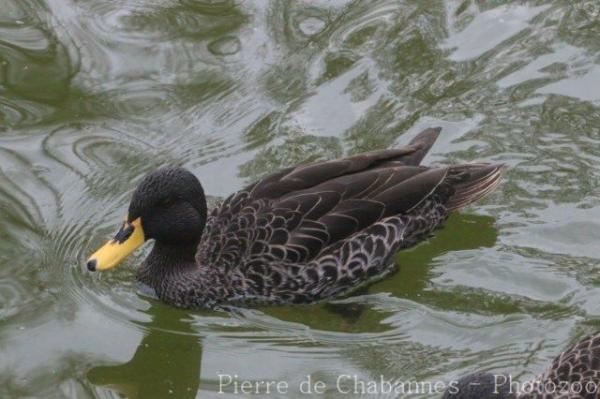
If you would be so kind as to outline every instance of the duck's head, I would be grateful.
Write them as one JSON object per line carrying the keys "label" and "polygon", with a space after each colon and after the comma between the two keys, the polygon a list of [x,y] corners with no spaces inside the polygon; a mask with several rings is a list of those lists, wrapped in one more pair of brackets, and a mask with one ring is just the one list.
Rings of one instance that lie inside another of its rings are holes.
{"label": "duck's head", "polygon": [[515,399],[516,395],[511,390],[511,381],[510,376],[503,374],[499,374],[495,375],[490,373],[475,373],[466,376],[451,385],[442,396],[442,399]]}
{"label": "duck's head", "polygon": [[91,255],[87,262],[87,268],[91,271],[97,271],[109,269],[119,264],[123,259],[146,241],[152,239],[163,244],[175,247],[187,247],[199,243],[205,224],[207,211],[206,202],[202,186],[196,177],[190,172],[182,168],[174,167],[164,167],[148,174],[141,182],[133,194],[126,219],[113,239],[108,242],[97,251]]}

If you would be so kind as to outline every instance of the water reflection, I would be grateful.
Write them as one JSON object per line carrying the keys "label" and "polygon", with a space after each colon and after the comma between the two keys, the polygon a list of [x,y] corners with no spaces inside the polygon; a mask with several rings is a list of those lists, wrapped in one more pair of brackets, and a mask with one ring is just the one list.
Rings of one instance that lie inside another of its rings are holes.
{"label": "water reflection", "polygon": [[92,368],[87,374],[87,378],[93,385],[105,387],[118,392],[129,398],[195,398],[200,384],[200,375],[202,355],[202,348],[201,339],[193,328],[188,314],[181,311],[176,311],[160,304],[156,304],[147,311],[152,317],[152,322],[143,325],[146,331],[145,335],[131,360],[124,364],[112,366],[100,366]]}
{"label": "water reflection", "polygon": [[[392,278],[383,280],[374,287],[374,292],[389,292],[398,297],[416,300],[449,310],[460,310],[459,304],[440,292],[433,292],[427,289],[439,268],[447,268],[446,253],[454,256],[469,255],[470,258],[476,252],[484,253],[486,248],[492,248],[496,243],[498,236],[498,230],[495,224],[495,218],[488,216],[463,213],[451,216],[442,229],[436,232],[436,236],[423,244],[411,250],[400,252],[397,256],[399,266],[399,273]],[[480,272],[479,265],[473,264],[473,273]],[[459,299],[455,292],[451,296],[455,300]]]}
{"label": "water reflection", "polygon": [[[437,265],[446,267],[443,255],[447,253],[484,249],[494,247],[498,234],[494,217],[462,214],[450,218],[443,229],[438,231],[435,237],[411,250],[400,252],[397,257],[398,270],[375,284],[365,286],[349,294],[345,299],[310,307],[310,311],[303,312],[297,307],[274,307],[261,309],[264,313],[278,319],[301,324],[319,330],[352,333],[383,331],[390,331],[390,325],[384,321],[394,313],[393,306],[387,310],[384,299],[379,303],[377,296],[363,297],[370,294],[385,294],[420,302],[436,308],[448,311],[458,311],[467,308],[473,312],[497,312],[501,306],[503,312],[519,312],[518,306],[503,305],[504,300],[500,298],[482,303],[479,295],[465,296],[464,292],[441,291],[428,289]],[[472,265],[475,273],[479,265]],[[373,312],[371,307],[376,307],[379,311]]]}
{"label": "water reflection", "polygon": [[38,123],[56,113],[57,109],[66,99],[69,93],[72,78],[77,72],[77,61],[72,60],[68,47],[58,39],[52,31],[41,26],[36,16],[20,4],[11,0],[7,0],[0,11],[0,122],[9,126],[28,125]]}
{"label": "water reflection", "polygon": [[[225,369],[253,379],[286,378],[315,372],[333,379],[341,372],[407,378],[448,379],[475,369],[538,371],[598,317],[600,306],[600,257],[595,249],[600,221],[600,159],[599,8],[597,0],[571,2],[547,0],[515,1],[355,1],[119,0],[103,2],[68,0],[3,0],[0,9],[0,364],[0,397],[94,397],[105,383],[139,396],[171,386],[183,397],[197,386],[202,361],[200,392],[214,393],[216,371]],[[399,272],[340,301],[303,308],[288,307],[227,313],[216,318],[165,309],[153,303],[147,314],[154,320],[144,325],[146,303],[131,286],[136,258],[114,273],[92,277],[80,265],[85,253],[112,232],[112,221],[123,216],[132,188],[147,171],[166,164],[184,165],[200,178],[210,198],[223,197],[267,173],[292,164],[404,144],[417,132],[431,125],[445,128],[426,163],[441,164],[476,161],[504,162],[509,166],[502,190],[456,217],[428,243],[398,255]],[[146,328],[143,344],[139,324]]]}

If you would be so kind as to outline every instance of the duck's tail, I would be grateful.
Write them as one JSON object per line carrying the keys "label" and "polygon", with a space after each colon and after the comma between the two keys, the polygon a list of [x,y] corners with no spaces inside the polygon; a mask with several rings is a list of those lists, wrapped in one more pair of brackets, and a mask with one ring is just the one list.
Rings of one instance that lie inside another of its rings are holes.
{"label": "duck's tail", "polygon": [[481,199],[493,191],[499,185],[504,168],[504,164],[491,164],[480,163],[476,164],[466,164],[455,166],[449,168],[447,178],[453,181],[452,187],[454,188],[454,192],[450,197],[446,205],[451,211],[457,210],[463,207]]}
{"label": "duck's tail", "polygon": [[428,152],[434,144],[438,137],[442,129],[441,127],[437,127],[433,128],[428,128],[424,130],[417,135],[410,141],[409,145],[417,149],[415,151],[407,156],[402,157],[401,161],[407,165],[419,165]]}

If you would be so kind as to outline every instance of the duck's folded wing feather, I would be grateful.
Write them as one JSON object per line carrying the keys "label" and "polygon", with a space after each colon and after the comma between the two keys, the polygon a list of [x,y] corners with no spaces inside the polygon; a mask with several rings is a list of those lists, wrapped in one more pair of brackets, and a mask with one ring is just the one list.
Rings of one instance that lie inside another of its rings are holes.
{"label": "duck's folded wing feather", "polygon": [[492,167],[429,168],[418,165],[437,136],[438,129],[428,129],[416,137],[410,145],[399,149],[378,151],[329,162],[291,168],[269,176],[230,197],[210,215],[197,255],[198,261],[202,264],[236,268],[249,259],[259,257],[265,261],[278,260],[294,263],[308,262],[321,253],[388,216],[408,213],[433,194],[444,196],[446,201],[459,194],[451,205],[458,207],[470,202],[488,187],[497,170]]}
{"label": "duck's folded wing feather", "polygon": [[263,198],[274,199],[301,190],[313,187],[328,181],[342,176],[353,175],[359,172],[380,167],[408,165],[417,166],[439,136],[440,128],[429,128],[420,133],[406,146],[393,149],[377,150],[335,160],[296,166],[270,175],[243,190],[249,193],[249,198],[255,200]]}
{"label": "duck's folded wing feather", "polygon": [[350,183],[355,179],[352,175],[365,170],[408,165],[417,166],[438,137],[441,128],[429,128],[420,133],[406,146],[394,149],[372,151],[340,159],[292,167],[273,173],[233,194],[224,200],[222,204],[214,209],[211,215],[211,219],[218,218],[222,220],[229,220],[243,208],[252,202],[262,199],[277,199],[289,194],[294,194],[304,189],[311,188],[342,176],[349,176]]}
{"label": "duck's folded wing feather", "polygon": [[[294,263],[308,262],[331,245],[335,244],[377,222],[390,213],[409,211],[431,193],[445,174],[445,169],[435,169],[435,173],[419,167],[403,166],[362,172],[348,179],[344,176],[311,188],[273,200],[263,199],[252,201],[237,212],[227,217],[214,217],[207,225],[198,253],[199,260],[204,264],[220,265],[235,267],[243,264],[244,260],[259,256],[267,260],[281,260]],[[396,199],[390,191],[396,187],[407,195]]]}

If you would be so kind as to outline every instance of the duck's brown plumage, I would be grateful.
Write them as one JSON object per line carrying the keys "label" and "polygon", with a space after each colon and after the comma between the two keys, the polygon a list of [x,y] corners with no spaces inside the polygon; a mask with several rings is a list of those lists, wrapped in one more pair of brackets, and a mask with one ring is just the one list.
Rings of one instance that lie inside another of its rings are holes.
{"label": "duck's brown plumage", "polygon": [[306,303],[337,295],[389,270],[392,255],[399,249],[410,247],[430,235],[452,211],[479,199],[494,189],[500,181],[501,165],[474,164],[432,168],[418,165],[438,137],[440,129],[426,129],[405,147],[370,152],[336,160],[292,167],[273,174],[233,194],[210,213],[195,258],[197,264],[184,266],[169,265],[169,251],[157,243],[153,252],[144,263],[139,273],[140,279],[153,287],[162,299],[177,306],[190,307],[212,307],[230,303]]}
{"label": "duck's brown plumage", "polygon": [[493,190],[500,181],[501,165],[472,164],[443,167],[426,167],[419,164],[437,138],[441,129],[426,129],[405,147],[370,152],[336,160],[292,167],[270,175],[233,194],[207,216],[206,203],[202,187],[194,175],[184,169],[171,167],[159,169],[145,177],[134,192],[126,221],[115,238],[89,258],[87,265],[89,270],[104,270],[114,266],[145,240],[155,239],[154,248],[138,270],[138,279],[151,286],[162,300],[179,307],[212,307],[235,303],[305,303],[336,296],[390,270],[391,258],[397,250],[413,246],[437,229],[450,212],[479,199]]}

